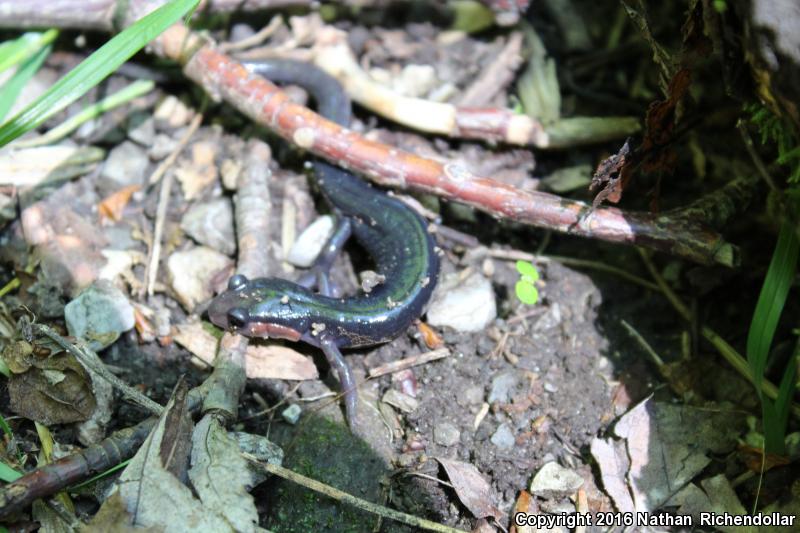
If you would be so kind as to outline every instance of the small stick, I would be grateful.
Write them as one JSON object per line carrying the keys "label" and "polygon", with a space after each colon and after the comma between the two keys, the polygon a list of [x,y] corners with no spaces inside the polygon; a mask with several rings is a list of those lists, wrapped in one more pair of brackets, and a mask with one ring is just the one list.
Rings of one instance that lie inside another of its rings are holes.
{"label": "small stick", "polygon": [[246,49],[260,44],[273,35],[283,24],[283,19],[279,16],[274,16],[267,25],[256,33],[246,38],[233,42],[227,42],[219,44],[219,49],[223,52],[228,53]]}
{"label": "small stick", "polygon": [[451,354],[449,349],[445,348],[441,348],[416,355],[375,367],[368,371],[370,378],[378,377],[387,374],[393,373],[443,358],[447,357]]}
{"label": "small stick", "polygon": [[83,352],[90,349],[84,346],[79,347],[69,342],[49,327],[41,324],[31,324],[34,331],[51,339],[55,342],[62,348],[74,356],[89,370],[108,382],[122,392],[123,396],[155,415],[160,415],[163,410],[162,406],[147,397],[125,383],[108,370],[102,363],[96,364],[99,359],[95,353],[93,357]]}
{"label": "small stick", "polygon": [[251,278],[263,277],[269,275],[269,224],[271,205],[268,183],[272,175],[269,165],[272,155],[268,144],[258,140],[250,140],[247,145],[243,172],[239,176],[235,198],[235,214],[238,248],[238,261],[237,272]]}
{"label": "small stick", "polygon": [[[146,268],[146,293],[148,297],[152,297],[154,287],[157,277],[161,251],[161,244],[169,199],[174,178],[174,173],[169,173],[161,185],[152,245]],[[203,115],[198,113],[189,126],[186,132],[173,151],[159,166],[152,174],[149,181],[152,184],[158,181],[161,177],[172,164],[202,123]]]}
{"label": "small stick", "polygon": [[260,461],[243,452],[243,456],[266,471],[338,501],[351,505],[359,509],[418,528],[443,533],[462,533],[463,531],[395,510],[361,499],[316,480],[306,477],[284,467]]}

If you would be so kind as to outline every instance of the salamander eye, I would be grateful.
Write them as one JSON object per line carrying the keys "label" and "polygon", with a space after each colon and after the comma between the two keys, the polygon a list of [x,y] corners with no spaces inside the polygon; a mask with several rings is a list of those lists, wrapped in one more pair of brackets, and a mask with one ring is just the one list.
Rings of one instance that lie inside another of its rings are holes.
{"label": "salamander eye", "polygon": [[237,290],[243,287],[247,284],[248,280],[244,275],[238,274],[233,276],[229,279],[228,286],[228,290]]}
{"label": "salamander eye", "polygon": [[249,318],[249,313],[244,308],[238,307],[230,309],[227,313],[228,327],[238,329],[245,327],[247,325]]}

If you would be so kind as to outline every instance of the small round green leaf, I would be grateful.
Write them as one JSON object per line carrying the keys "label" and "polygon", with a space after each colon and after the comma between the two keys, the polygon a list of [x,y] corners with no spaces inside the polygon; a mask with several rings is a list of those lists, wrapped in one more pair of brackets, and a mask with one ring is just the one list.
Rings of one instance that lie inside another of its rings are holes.
{"label": "small round green leaf", "polygon": [[537,303],[539,295],[537,289],[534,285],[523,281],[518,281],[515,286],[515,292],[520,301],[529,305],[533,305]]}
{"label": "small round green leaf", "polygon": [[539,275],[538,271],[532,263],[520,260],[516,262],[516,269],[521,275],[526,276],[535,281],[539,279]]}

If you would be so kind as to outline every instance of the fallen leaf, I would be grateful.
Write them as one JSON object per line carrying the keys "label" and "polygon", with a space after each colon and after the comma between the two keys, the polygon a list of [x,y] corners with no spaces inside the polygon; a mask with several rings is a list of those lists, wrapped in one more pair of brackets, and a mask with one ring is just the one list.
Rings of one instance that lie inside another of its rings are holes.
{"label": "fallen leaf", "polygon": [[501,524],[504,520],[504,514],[492,502],[496,501],[496,496],[488,483],[474,465],[446,458],[436,457],[435,459],[443,466],[459,499],[476,518],[494,517]]}
{"label": "fallen leaf", "polygon": [[[614,428],[614,434],[623,440],[595,440],[591,446],[592,453],[599,465],[606,489],[614,499],[619,511],[652,512],[664,505],[670,498],[685,486],[711,462],[710,455],[725,455],[735,447],[743,422],[740,416],[730,412],[663,403],[647,399],[637,405],[619,419]],[[616,481],[626,479],[628,486]]]}
{"label": "fallen leaf", "polygon": [[769,453],[764,455],[762,449],[740,444],[738,451],[740,458],[746,465],[748,469],[755,473],[759,473],[763,470],[765,472],[777,466],[784,466],[790,464],[790,457]]}
{"label": "fallen leaf", "polygon": [[590,187],[590,191],[599,190],[592,203],[592,208],[596,209],[603,201],[607,200],[613,203],[619,203],[623,190],[629,181],[632,174],[629,156],[630,156],[630,147],[628,138],[618,152],[606,158],[599,163],[592,177]]}
{"label": "fallen leaf", "polygon": [[429,349],[435,349],[441,347],[444,343],[442,339],[436,331],[424,322],[420,321],[418,325],[418,328],[423,337],[424,342]]}
{"label": "fallen leaf", "polygon": [[11,409],[19,415],[46,425],[69,423],[83,421],[89,418],[95,410],[96,402],[92,392],[91,380],[89,374],[73,355],[63,352],[43,359],[29,358],[28,362],[31,366],[26,372],[11,375],[8,386]]}
{"label": "fallen leaf", "polygon": [[98,206],[98,210],[101,217],[107,219],[114,221],[121,221],[124,209],[129,202],[134,192],[140,189],[140,185],[130,185],[113,193],[102,200]]}
{"label": "fallen leaf", "polygon": [[[247,348],[245,356],[247,378],[253,378],[299,380],[318,379],[319,373],[312,359],[290,348],[276,344],[264,345],[251,343]],[[174,340],[183,346],[202,361],[209,365],[213,364],[219,341],[216,337],[204,328],[201,323],[189,323],[176,326],[177,332],[174,336]]]}
{"label": "fallen leaf", "polygon": [[168,419],[186,420],[185,394],[181,392],[170,400],[158,423],[120,477],[117,484],[124,508],[131,517],[133,525],[149,527],[158,527],[165,531],[180,533],[197,531],[234,532],[233,527],[225,517],[203,505],[193,494],[191,489],[185,485],[166,468],[165,461],[174,468],[182,459],[180,449],[187,449],[182,446],[176,447],[176,438],[185,440],[188,448],[189,438],[185,431],[189,427],[181,423],[178,428],[173,428],[171,437],[168,436]]}
{"label": "fallen leaf", "polygon": [[206,416],[198,424],[192,436],[192,450],[191,467],[188,473],[192,486],[205,507],[222,516],[238,531],[254,531],[258,523],[258,514],[253,497],[248,493],[248,489],[257,484],[259,476],[243,457],[237,442],[213,416]]}

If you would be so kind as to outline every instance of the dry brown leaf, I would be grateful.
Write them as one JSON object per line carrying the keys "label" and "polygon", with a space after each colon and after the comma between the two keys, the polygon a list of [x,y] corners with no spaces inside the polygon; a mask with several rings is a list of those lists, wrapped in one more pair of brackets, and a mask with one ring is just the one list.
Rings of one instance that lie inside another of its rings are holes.
{"label": "dry brown leaf", "polygon": [[435,349],[441,347],[444,343],[442,339],[436,331],[425,323],[419,321],[418,328],[422,335],[424,341],[426,345],[429,349]]}
{"label": "dry brown leaf", "polygon": [[494,517],[499,522],[503,523],[504,515],[493,503],[497,499],[491,487],[475,466],[468,463],[439,457],[434,458],[443,466],[459,499],[476,518]]}
{"label": "dry brown leaf", "polygon": [[[258,345],[250,344],[246,352],[246,373],[248,378],[299,380],[318,379],[318,370],[311,359],[288,347],[277,345]],[[199,323],[190,323],[177,326],[177,332],[174,336],[175,341],[183,346],[202,361],[209,365],[213,364],[219,340]]]}
{"label": "dry brown leaf", "polygon": [[122,219],[124,208],[129,202],[134,192],[140,189],[140,185],[130,185],[115,192],[103,199],[98,206],[99,213],[102,218],[108,219],[116,222]]}

